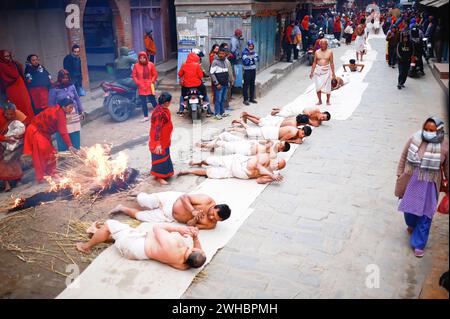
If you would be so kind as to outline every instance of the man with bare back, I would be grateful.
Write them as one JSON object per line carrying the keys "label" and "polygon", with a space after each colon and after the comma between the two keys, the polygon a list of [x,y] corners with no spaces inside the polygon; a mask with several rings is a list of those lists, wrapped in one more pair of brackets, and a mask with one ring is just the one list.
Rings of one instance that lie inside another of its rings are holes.
{"label": "man with bare back", "polygon": [[280,127],[292,126],[296,126],[307,125],[309,121],[309,117],[303,114],[299,114],[294,117],[285,118],[278,116],[274,116],[270,115],[263,117],[259,117],[255,115],[251,114],[247,112],[241,112],[241,120],[234,120],[231,124],[241,124],[242,122],[246,123],[249,121],[261,127],[266,126],[276,126],[280,125]]}
{"label": "man with bare back", "polygon": [[299,129],[297,126],[288,126],[284,127],[276,126],[250,127],[246,123],[241,123],[242,127],[234,127],[227,130],[233,132],[239,132],[245,134],[249,139],[264,140],[273,140],[286,141],[290,143],[297,144],[302,144],[304,138],[311,135],[312,131],[311,127],[307,126],[307,125]]}
{"label": "man with bare back", "polygon": [[179,172],[178,176],[193,174],[199,176],[205,176],[209,178],[218,179],[234,178],[243,179],[256,179],[258,184],[264,184],[272,182],[279,182],[283,180],[283,177],[279,174],[273,172],[283,169],[286,165],[286,161],[283,159],[273,159],[267,154],[259,154],[256,156],[230,155],[226,156],[212,156],[203,161],[195,163],[193,161],[190,166],[211,166],[207,169],[199,168],[201,169],[184,170]]}
{"label": "man with bare back", "polygon": [[333,53],[328,47],[328,42],[325,38],[320,41],[320,49],[315,52],[314,59],[311,70],[310,77],[311,79],[315,78],[315,85],[316,91],[318,98],[318,103],[315,105],[322,105],[322,93],[325,93],[327,96],[327,105],[331,105],[330,101],[331,91],[331,80],[335,78],[334,64]]}
{"label": "man with bare back", "polygon": [[172,222],[176,221],[191,226],[195,226],[201,229],[212,229],[216,227],[218,221],[223,221],[229,218],[231,211],[227,204],[223,204],[217,205],[215,201],[209,196],[204,194],[188,194],[170,191],[150,194],[140,192],[137,196],[137,202],[142,207],[147,208],[147,210],[140,210],[119,205],[109,212],[111,214],[124,213],[130,217],[145,222]]}
{"label": "man with bare back", "polygon": [[290,149],[290,143],[285,141],[279,141],[275,142],[270,140],[247,140],[227,132],[222,132],[219,137],[210,142],[197,144],[203,151],[218,152],[224,155],[240,154],[241,155],[250,156],[267,153],[273,158],[275,158],[279,152],[288,152]]}
{"label": "man with bare back", "polygon": [[[89,254],[94,246],[105,242],[114,241],[114,245],[123,257],[132,260],[155,260],[180,270],[186,270],[190,268],[200,268],[206,261],[206,256],[201,246],[198,236],[199,231],[197,227],[179,226],[164,224],[155,225],[152,230],[148,231],[136,229],[115,220],[107,220],[100,228],[96,228],[92,237],[88,242],[76,244],[76,249],[85,254]],[[193,248],[188,245],[183,237],[191,237],[193,242]]]}

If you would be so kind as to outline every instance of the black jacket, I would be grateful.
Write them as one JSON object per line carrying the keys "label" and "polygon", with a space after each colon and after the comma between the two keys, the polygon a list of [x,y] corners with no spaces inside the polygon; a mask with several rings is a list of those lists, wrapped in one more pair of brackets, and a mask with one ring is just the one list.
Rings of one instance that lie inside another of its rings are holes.
{"label": "black jacket", "polygon": [[41,87],[45,87],[50,88],[51,84],[50,80],[51,78],[49,73],[44,67],[40,65],[37,67],[35,67],[29,64],[27,64],[25,70],[25,78],[26,84],[28,88]]}
{"label": "black jacket", "polygon": [[72,80],[81,80],[82,78],[81,59],[76,57],[71,54],[68,54],[64,59],[63,66],[69,73]]}
{"label": "black jacket", "polygon": [[397,55],[399,62],[404,63],[410,63],[411,59],[411,58],[414,54],[414,47],[411,41],[410,41],[405,44],[404,45],[401,41],[397,46]]}

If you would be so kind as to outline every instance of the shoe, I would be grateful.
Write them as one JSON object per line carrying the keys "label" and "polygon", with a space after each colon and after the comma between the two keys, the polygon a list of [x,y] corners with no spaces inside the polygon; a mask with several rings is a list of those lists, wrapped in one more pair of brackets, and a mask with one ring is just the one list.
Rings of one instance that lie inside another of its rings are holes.
{"label": "shoe", "polygon": [[400,91],[402,89],[401,85],[397,85],[397,87]]}
{"label": "shoe", "polygon": [[247,101],[244,101],[243,104],[248,106],[249,105],[251,104]]}
{"label": "shoe", "polygon": [[400,87],[405,88],[405,85],[403,84],[400,85],[402,86]]}
{"label": "shoe", "polygon": [[422,258],[424,255],[424,250],[418,249],[416,248],[414,251],[414,255],[418,258]]}
{"label": "shoe", "polygon": [[231,115],[227,113],[223,113],[222,115],[221,113],[221,117],[227,117]]}
{"label": "shoe", "polygon": [[219,115],[217,115],[213,118],[216,120],[222,120],[222,117]]}
{"label": "shoe", "polygon": [[253,99],[254,100],[250,100],[250,103],[257,104],[258,102],[257,101]]}
{"label": "shoe", "polygon": [[144,117],[144,118],[139,121],[141,122],[145,122],[149,121],[149,118],[148,117]]}

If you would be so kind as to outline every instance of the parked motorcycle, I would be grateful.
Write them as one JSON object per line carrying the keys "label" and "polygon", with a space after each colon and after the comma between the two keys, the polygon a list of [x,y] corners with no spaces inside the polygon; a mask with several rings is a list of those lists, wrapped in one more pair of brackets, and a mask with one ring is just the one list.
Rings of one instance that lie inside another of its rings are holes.
{"label": "parked motorcycle", "polygon": [[204,96],[200,94],[199,90],[195,88],[192,88],[188,90],[187,95],[182,98],[184,98],[184,102],[185,108],[191,116],[192,120],[201,120],[201,116],[202,112],[207,112],[208,106],[204,101]]}
{"label": "parked motorcycle", "polygon": [[108,82],[104,82],[100,85],[105,93],[103,105],[114,121],[118,122],[122,122],[127,120],[131,115],[139,103],[138,101],[137,86],[131,78]]}
{"label": "parked motorcycle", "polygon": [[423,42],[423,46],[424,50],[423,55],[428,65],[429,63],[429,59],[433,56],[431,40],[427,38],[423,38],[422,40]]}
{"label": "parked motorcycle", "polygon": [[306,52],[307,56],[308,65],[311,66],[312,66],[314,60],[314,56],[315,52],[313,47],[309,47],[311,48],[308,48]]}

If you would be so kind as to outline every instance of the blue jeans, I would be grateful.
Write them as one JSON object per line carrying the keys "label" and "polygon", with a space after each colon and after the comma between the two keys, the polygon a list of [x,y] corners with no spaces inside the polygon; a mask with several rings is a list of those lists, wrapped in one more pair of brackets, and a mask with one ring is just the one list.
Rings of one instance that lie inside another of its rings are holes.
{"label": "blue jeans", "polygon": [[411,247],[423,250],[427,243],[432,222],[432,220],[426,216],[419,217],[413,214],[408,213],[404,213],[405,221],[408,227],[410,227],[414,229],[411,235],[410,239],[410,243]]}
{"label": "blue jeans", "polygon": [[221,87],[220,91],[215,85],[214,87],[215,101],[215,110],[214,114],[217,115],[215,116],[224,114],[225,110],[224,109],[224,104],[227,92],[228,86],[221,86]]}

